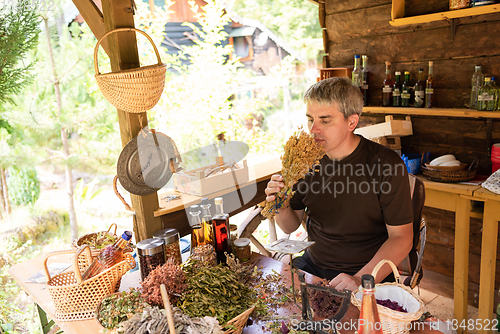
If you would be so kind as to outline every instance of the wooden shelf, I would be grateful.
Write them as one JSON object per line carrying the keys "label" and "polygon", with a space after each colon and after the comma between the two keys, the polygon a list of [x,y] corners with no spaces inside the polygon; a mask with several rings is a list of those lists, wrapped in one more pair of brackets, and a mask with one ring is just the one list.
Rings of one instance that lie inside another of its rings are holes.
{"label": "wooden shelf", "polygon": [[393,26],[400,26],[414,24],[419,24],[443,20],[453,19],[470,16],[474,16],[493,13],[500,12],[500,4],[495,4],[461,9],[450,11],[408,17],[404,17],[404,0],[393,0],[392,7],[392,19],[389,23]]}
{"label": "wooden shelf", "polygon": [[363,115],[376,114],[393,115],[397,114],[404,115],[435,116],[450,117],[481,118],[500,118],[500,111],[479,111],[467,109],[438,108],[424,108],[402,107],[384,107],[368,106],[363,108]]}

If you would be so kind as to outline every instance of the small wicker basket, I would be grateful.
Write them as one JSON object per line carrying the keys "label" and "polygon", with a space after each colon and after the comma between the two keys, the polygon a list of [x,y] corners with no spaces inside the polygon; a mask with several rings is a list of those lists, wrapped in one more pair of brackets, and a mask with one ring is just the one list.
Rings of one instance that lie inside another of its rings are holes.
{"label": "small wicker basket", "polygon": [[[110,31],[103,35],[98,41],[94,51],[94,57],[95,77],[101,91],[108,101],[118,109],[133,113],[139,113],[148,111],[156,105],[160,99],[164,89],[166,68],[166,65],[162,63],[158,50],[153,41],[145,32],[135,28],[119,28]],[[128,32],[133,31],[143,34],[151,43],[154,49],[158,62],[157,64],[103,74],[99,72],[97,55],[100,44],[104,38],[113,33],[120,32]]]}
{"label": "small wicker basket", "polygon": [[256,306],[253,306],[248,309],[240,314],[229,321],[228,321],[226,325],[229,325],[234,326],[234,329],[228,329],[222,332],[225,334],[241,334],[247,323],[248,319],[250,315],[254,310]]}
{"label": "small wicker basket", "polygon": [[[382,325],[383,332],[386,334],[409,334],[410,322],[417,320],[422,316],[424,304],[420,298],[408,287],[401,284],[401,278],[397,269],[393,262],[389,260],[381,260],[373,270],[372,274],[375,278],[380,268],[386,263],[390,264],[396,279],[396,283],[388,283],[376,284],[376,298],[377,296],[377,290],[386,289],[399,289],[398,294],[403,296],[406,301],[410,301],[419,305],[418,310],[408,313],[396,311],[378,304],[377,307]],[[361,297],[362,295],[361,288],[351,293],[351,303],[360,309],[361,307]],[[401,305],[403,301],[399,300],[395,300]]]}
{"label": "small wicker basket", "polygon": [[[73,249],[77,249],[86,244],[84,243],[97,235],[96,231],[93,233],[89,233],[79,238],[74,240],[71,245]],[[107,231],[102,231],[105,233],[110,236],[112,236],[116,237],[117,225],[118,224],[112,223],[108,229]],[[91,247],[90,246],[91,253],[93,258],[95,258],[101,253],[104,248],[102,249],[98,249]],[[129,243],[124,249],[124,253],[131,252],[133,252],[133,248]],[[113,229],[113,232],[110,231]]]}
{"label": "small wicker basket", "polygon": [[432,181],[441,182],[462,182],[472,180],[476,176],[476,172],[479,161],[479,158],[476,158],[467,169],[467,164],[463,163],[458,166],[432,166],[427,163],[423,164],[421,168],[423,175],[428,179]]}
{"label": "small wicker basket", "polygon": [[[48,254],[44,261],[44,269],[47,280],[47,286],[55,307],[54,320],[61,321],[73,321],[84,320],[94,318],[96,306],[106,296],[115,292],[122,276],[136,265],[135,261],[130,253],[124,254],[124,260],[118,263],[95,276],[82,282],[82,272],[93,262],[89,246],[85,245],[77,250],[56,251]],[[60,273],[51,277],[47,267],[47,262],[50,257],[55,255],[68,254],[74,254],[74,258],[73,271]]]}

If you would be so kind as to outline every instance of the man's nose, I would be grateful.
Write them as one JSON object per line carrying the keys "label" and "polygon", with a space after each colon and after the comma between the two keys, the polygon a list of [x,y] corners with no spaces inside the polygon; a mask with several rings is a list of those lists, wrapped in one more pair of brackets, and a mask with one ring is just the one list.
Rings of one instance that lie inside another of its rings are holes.
{"label": "man's nose", "polygon": [[313,122],[311,126],[310,124],[310,133],[313,133],[318,134],[320,131],[319,126],[315,123],[317,122]]}

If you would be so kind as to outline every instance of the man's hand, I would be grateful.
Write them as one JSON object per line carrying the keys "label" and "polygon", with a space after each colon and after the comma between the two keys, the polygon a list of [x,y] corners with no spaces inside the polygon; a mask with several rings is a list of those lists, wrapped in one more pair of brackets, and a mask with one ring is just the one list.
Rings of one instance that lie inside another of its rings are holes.
{"label": "man's hand", "polygon": [[360,278],[356,276],[352,276],[344,273],[341,273],[334,278],[329,282],[328,286],[333,288],[339,291],[343,291],[341,290],[346,289],[353,291],[357,290],[361,284],[361,280]]}
{"label": "man's hand", "polygon": [[283,182],[282,181],[283,179],[281,175],[277,174],[271,176],[271,178],[267,185],[266,190],[265,188],[266,200],[267,202],[271,202],[275,199],[275,195],[274,194],[278,192],[285,186]]}

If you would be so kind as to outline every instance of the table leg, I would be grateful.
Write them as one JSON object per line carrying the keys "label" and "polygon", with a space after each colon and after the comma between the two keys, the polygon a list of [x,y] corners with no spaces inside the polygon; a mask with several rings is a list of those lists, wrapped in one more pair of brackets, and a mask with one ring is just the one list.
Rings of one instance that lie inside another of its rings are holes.
{"label": "table leg", "polygon": [[[41,328],[43,334],[55,333],[59,332],[59,326],[55,325],[54,321],[52,320],[49,321],[45,312],[39,305],[35,303],[36,306],[39,319]],[[50,329],[54,326],[54,328]]]}
{"label": "table leg", "polygon": [[[454,270],[454,316],[460,325],[462,321],[467,322],[468,290],[469,253],[469,241],[470,219],[471,203],[470,199],[459,197],[458,195],[456,203],[455,225]],[[466,329],[460,326],[457,330],[459,334],[466,333]]]}
{"label": "table leg", "polygon": [[478,319],[482,326],[478,324],[478,329],[487,326],[490,330],[480,329],[477,334],[490,332],[492,326],[491,322],[493,314],[495,290],[495,280],[496,262],[497,248],[498,222],[500,214],[500,203],[496,201],[486,200],[484,204],[483,226],[482,235],[481,258],[480,276],[479,297],[479,302]]}

